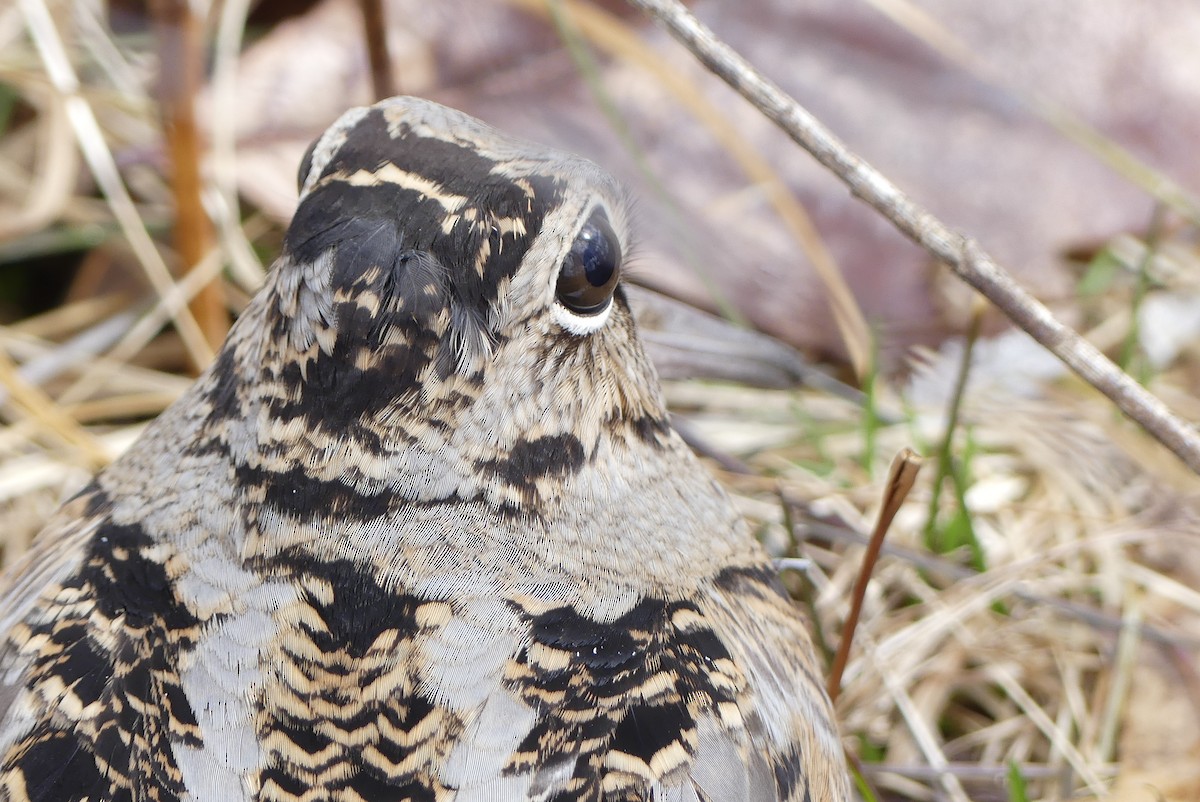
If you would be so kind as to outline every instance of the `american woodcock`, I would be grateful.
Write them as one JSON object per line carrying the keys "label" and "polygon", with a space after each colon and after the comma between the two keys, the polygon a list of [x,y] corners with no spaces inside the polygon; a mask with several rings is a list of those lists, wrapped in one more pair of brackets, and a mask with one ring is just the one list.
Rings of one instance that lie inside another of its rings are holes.
{"label": "american woodcock", "polygon": [[0,797],[11,802],[389,800],[488,802],[600,800],[841,802],[849,796],[841,743],[805,627],[735,508],[671,428],[653,369],[645,357],[619,281],[629,245],[628,206],[612,178],[587,161],[510,138],[463,114],[420,99],[399,98],[347,112],[313,145],[300,170],[301,201],[266,285],[241,316],[211,369],[126,452],[58,513],[3,586],[0,667]]}

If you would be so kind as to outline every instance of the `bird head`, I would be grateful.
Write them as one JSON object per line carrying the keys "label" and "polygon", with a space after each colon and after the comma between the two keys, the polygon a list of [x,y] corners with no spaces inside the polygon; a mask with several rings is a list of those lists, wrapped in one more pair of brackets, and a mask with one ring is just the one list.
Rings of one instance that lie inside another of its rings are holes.
{"label": "bird head", "polygon": [[416,98],[395,98],[346,113],[313,144],[299,169],[300,202],[266,289],[228,358],[252,376],[250,392],[262,471],[338,471],[337,480],[366,490],[389,490],[415,502],[483,499],[512,511],[537,514],[565,479],[596,462],[641,462],[640,451],[662,448],[671,435],[654,371],[643,351],[620,284],[631,241],[625,199],[613,179],[589,161],[508,137],[465,114]]}

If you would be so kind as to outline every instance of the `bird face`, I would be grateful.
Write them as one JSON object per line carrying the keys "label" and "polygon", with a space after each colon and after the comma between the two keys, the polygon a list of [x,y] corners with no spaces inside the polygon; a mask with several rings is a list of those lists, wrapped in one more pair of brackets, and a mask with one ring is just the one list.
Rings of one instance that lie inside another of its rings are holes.
{"label": "bird face", "polygon": [[612,178],[588,161],[514,140],[457,111],[414,98],[398,98],[347,113],[312,145],[299,171],[300,203],[259,308],[245,314],[252,344],[232,340],[240,375],[256,398],[255,435],[279,471],[289,465],[380,465],[374,476],[412,502],[485,499],[510,512],[541,515],[550,496],[562,498],[561,484],[588,466],[616,475],[631,461],[644,465],[645,449],[661,451],[670,434],[654,370],[643,353],[620,283],[630,244],[625,201]]}

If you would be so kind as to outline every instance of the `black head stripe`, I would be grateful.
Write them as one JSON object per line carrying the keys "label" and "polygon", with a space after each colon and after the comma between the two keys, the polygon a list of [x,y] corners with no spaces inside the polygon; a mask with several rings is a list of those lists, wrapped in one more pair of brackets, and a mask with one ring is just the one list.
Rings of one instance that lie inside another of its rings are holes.
{"label": "black head stripe", "polygon": [[[357,416],[415,389],[431,360],[443,377],[484,352],[500,335],[488,328],[501,284],[517,272],[542,225],[545,213],[559,204],[565,188],[560,177],[519,171],[511,161],[501,163],[481,155],[474,147],[389,126],[378,108],[366,114],[312,179],[285,238],[285,249],[293,269],[328,263],[332,308],[319,320],[279,321],[298,330],[333,328],[333,353],[319,354],[287,374],[289,404],[300,403],[328,410],[325,414]],[[295,303],[287,306],[298,314],[309,314],[316,304]]]}
{"label": "black head stripe", "polygon": [[402,131],[394,139],[380,111],[374,109],[350,133],[347,140],[326,165],[313,189],[302,201],[284,243],[296,261],[310,262],[360,229],[347,221],[384,220],[396,227],[400,248],[426,252],[449,269],[453,294],[467,304],[483,307],[495,301],[498,283],[515,274],[527,250],[541,228],[544,215],[560,201],[563,187],[552,175],[532,174],[515,178],[501,172],[499,163],[462,144]]}

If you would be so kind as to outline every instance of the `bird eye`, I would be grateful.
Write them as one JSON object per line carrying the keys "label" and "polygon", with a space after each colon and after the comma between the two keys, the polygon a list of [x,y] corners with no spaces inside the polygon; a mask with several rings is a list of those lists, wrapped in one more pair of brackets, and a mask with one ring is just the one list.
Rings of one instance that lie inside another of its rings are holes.
{"label": "bird eye", "polygon": [[556,288],[556,297],[561,304],[578,315],[591,316],[602,312],[610,302],[620,275],[621,253],[617,238],[604,212],[597,209],[582,228],[561,266]]}

